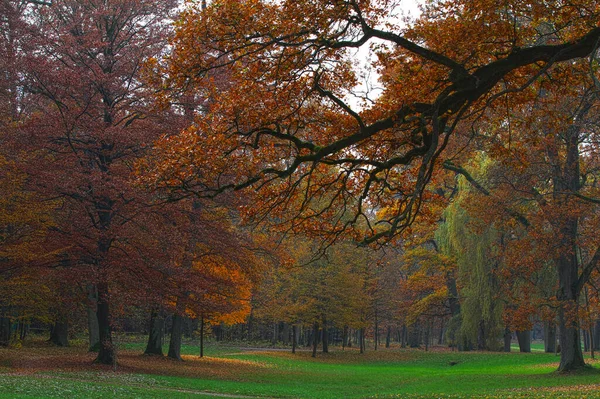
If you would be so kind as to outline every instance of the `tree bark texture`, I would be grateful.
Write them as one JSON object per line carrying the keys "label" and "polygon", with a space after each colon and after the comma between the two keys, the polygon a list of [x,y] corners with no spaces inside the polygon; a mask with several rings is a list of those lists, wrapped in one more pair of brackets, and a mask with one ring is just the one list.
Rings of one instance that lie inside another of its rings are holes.
{"label": "tree bark texture", "polygon": [[556,353],[556,325],[554,321],[549,321],[544,323],[544,348],[546,353]]}
{"label": "tree bark texture", "polygon": [[183,331],[183,317],[176,313],[172,317],[172,325],[170,341],[168,355],[168,357],[178,361],[182,361],[181,354],[181,346]]}
{"label": "tree bark texture", "polygon": [[328,353],[328,342],[329,340],[327,328],[327,321],[325,316],[323,316],[322,319],[322,352],[324,353]]}
{"label": "tree bark texture", "polygon": [[97,303],[98,299],[97,296],[96,287],[92,285],[93,286],[88,287],[88,299],[87,314],[88,328],[89,350],[91,352],[95,352],[99,351],[100,342],[99,329],[98,319],[97,312]]}
{"label": "tree bark texture", "polygon": [[151,355],[158,355],[163,356],[162,348],[165,323],[164,318],[160,313],[159,309],[154,308],[151,312],[149,327],[149,335],[147,345],[144,354]]}
{"label": "tree bark texture", "polygon": [[506,327],[504,333],[503,337],[504,345],[504,349],[503,347],[504,352],[511,352],[511,348],[512,334],[508,327]]}
{"label": "tree bark texture", "polygon": [[385,347],[388,348],[390,347],[391,337],[391,326],[387,326],[387,330],[386,339]]}
{"label": "tree bark texture", "polygon": [[313,346],[312,357],[316,357],[318,342],[319,327],[319,323],[318,322],[314,322],[313,327],[313,335],[312,333],[313,339]]}
{"label": "tree bark texture", "polygon": [[68,321],[66,317],[62,317],[52,325],[50,337],[50,342],[57,346],[64,347],[69,346],[68,337]]}
{"label": "tree bark texture", "polygon": [[204,355],[204,316],[201,316],[200,323],[200,357],[203,357]]}
{"label": "tree bark texture", "polygon": [[517,338],[519,346],[520,352],[526,353],[530,353],[531,351],[531,330],[527,330],[525,331],[516,331]]}
{"label": "tree bark texture", "polygon": [[98,320],[100,345],[96,362],[110,365],[114,364],[116,360],[116,354],[112,339],[112,331],[109,308],[109,296],[108,283],[102,282],[97,285],[98,293],[97,316]]}
{"label": "tree bark texture", "polygon": [[294,325],[292,325],[292,353],[295,353],[296,351],[297,339],[297,327],[294,323]]}

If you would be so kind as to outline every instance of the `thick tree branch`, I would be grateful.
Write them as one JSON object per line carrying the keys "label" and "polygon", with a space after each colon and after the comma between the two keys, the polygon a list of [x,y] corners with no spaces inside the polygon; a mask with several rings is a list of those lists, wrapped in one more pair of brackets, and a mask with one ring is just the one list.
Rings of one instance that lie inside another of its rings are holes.
{"label": "thick tree branch", "polygon": [[[492,196],[491,192],[481,185],[477,180],[473,178],[469,172],[460,166],[455,165],[451,161],[447,160],[443,163],[443,167],[448,170],[452,171],[463,176],[473,187],[483,194],[487,196]],[[519,213],[515,211],[508,208],[503,209],[512,217],[520,223],[525,227],[529,227],[530,224],[526,217]]]}
{"label": "thick tree branch", "polygon": [[595,252],[592,258],[588,263],[588,264],[584,266],[575,287],[577,293],[581,292],[584,286],[590,278],[591,274],[600,264],[600,247],[598,247]]}

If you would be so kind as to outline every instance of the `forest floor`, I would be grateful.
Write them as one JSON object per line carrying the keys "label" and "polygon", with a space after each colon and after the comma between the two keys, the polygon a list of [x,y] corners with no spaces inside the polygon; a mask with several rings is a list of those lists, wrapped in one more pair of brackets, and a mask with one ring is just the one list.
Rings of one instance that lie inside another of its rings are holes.
{"label": "forest floor", "polygon": [[198,346],[183,345],[184,363],[155,356],[142,356],[142,342],[120,343],[117,368],[93,364],[95,354],[87,352],[84,342],[67,348],[55,348],[40,340],[26,343],[21,348],[0,349],[0,398],[289,398],[407,398],[411,399],[422,398],[600,398],[600,361],[587,359],[593,367],[577,374],[561,375],[554,372],[558,364],[558,356],[537,352],[526,354],[516,353],[452,352],[445,350],[422,351],[396,348],[371,350],[362,355],[353,349],[333,348],[329,354],[319,353],[315,360],[307,350],[293,354],[289,351],[246,348],[208,344],[203,359],[197,356]]}

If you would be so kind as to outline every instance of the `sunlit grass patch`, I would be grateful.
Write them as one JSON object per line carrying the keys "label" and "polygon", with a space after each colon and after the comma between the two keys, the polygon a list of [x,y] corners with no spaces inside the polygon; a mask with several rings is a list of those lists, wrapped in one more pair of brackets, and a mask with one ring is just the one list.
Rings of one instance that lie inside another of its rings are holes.
{"label": "sunlit grass patch", "polygon": [[358,349],[348,348],[342,350],[336,348],[327,353],[318,352],[315,358],[312,357],[312,352],[307,350],[299,350],[295,353],[288,351],[246,350],[236,353],[227,356],[267,356],[271,358],[282,359],[293,361],[303,360],[318,363],[344,364],[363,363],[374,361],[377,362],[408,362],[420,359],[422,351],[409,349],[403,350],[392,350],[368,351],[361,354]]}

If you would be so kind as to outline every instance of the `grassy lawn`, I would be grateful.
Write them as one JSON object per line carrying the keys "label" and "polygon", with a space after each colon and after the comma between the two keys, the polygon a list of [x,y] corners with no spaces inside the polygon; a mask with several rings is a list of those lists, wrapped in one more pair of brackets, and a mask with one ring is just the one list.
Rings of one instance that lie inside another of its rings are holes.
{"label": "grassy lawn", "polygon": [[552,354],[488,353],[429,352],[395,349],[372,351],[362,355],[353,350],[335,350],[312,359],[309,352],[303,351],[293,355],[286,351],[247,350],[234,347],[208,345],[204,359],[197,358],[197,346],[183,345],[184,362],[180,363],[157,357],[140,356],[143,343],[120,343],[119,365],[116,372],[110,367],[91,364],[95,355],[86,353],[83,346],[62,349],[41,345],[21,348],[0,350],[0,398],[176,398],[259,397],[282,398],[565,398],[600,398],[600,363],[591,362],[595,367],[574,375],[556,375],[558,358]]}

